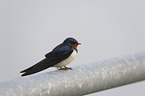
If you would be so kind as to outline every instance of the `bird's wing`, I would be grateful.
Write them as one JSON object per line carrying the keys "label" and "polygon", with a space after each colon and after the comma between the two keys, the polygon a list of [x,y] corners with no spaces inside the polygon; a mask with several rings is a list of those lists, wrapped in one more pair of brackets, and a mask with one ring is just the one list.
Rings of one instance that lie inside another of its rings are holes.
{"label": "bird's wing", "polygon": [[49,53],[45,55],[46,57],[46,58],[34,65],[20,72],[20,73],[24,73],[23,72],[25,73],[21,75],[24,76],[39,72],[47,68],[51,67],[65,59],[69,57],[73,51],[73,49],[69,47],[65,47],[67,48],[62,48],[56,49],[56,50]]}

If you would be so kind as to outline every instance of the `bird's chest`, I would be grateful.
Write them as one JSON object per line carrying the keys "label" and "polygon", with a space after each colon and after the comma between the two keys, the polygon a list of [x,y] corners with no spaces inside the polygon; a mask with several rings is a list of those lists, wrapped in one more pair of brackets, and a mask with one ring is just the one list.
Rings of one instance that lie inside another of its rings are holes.
{"label": "bird's chest", "polygon": [[73,61],[77,54],[76,50],[74,50],[70,56],[66,59],[62,61],[55,65],[55,67],[61,67],[66,65]]}

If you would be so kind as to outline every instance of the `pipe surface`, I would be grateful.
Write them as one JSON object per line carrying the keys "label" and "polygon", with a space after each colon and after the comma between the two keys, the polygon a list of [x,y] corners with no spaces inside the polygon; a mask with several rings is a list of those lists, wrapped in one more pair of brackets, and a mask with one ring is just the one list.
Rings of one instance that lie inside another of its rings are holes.
{"label": "pipe surface", "polygon": [[0,83],[0,96],[81,96],[83,95],[108,89],[124,85],[140,81],[145,80],[145,52],[141,52],[136,54],[120,57],[115,58],[94,63],[73,67],[73,70],[58,70],[45,73],[41,74],[23,77],[17,78],[17,79],[2,83]]}

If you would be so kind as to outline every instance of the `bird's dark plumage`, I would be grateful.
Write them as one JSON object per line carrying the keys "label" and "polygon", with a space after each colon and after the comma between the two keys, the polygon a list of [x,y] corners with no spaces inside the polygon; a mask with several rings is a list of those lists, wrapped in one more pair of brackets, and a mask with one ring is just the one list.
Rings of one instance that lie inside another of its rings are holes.
{"label": "bird's dark plumage", "polygon": [[[34,65],[20,72],[20,73],[24,73],[20,76],[25,76],[39,72],[45,69],[53,66],[66,59],[71,55],[74,49],[77,51],[77,50],[76,48],[79,43],[73,38],[67,38],[64,42],[57,46],[50,52],[45,55],[46,58],[45,58],[41,61]],[[76,47],[72,45],[75,45],[76,44]]]}

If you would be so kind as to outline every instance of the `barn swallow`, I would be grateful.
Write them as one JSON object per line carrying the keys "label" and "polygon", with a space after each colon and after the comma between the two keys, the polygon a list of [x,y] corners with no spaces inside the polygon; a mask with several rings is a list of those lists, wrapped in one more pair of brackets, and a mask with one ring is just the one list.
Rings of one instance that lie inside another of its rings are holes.
{"label": "barn swallow", "polygon": [[57,46],[50,52],[46,54],[44,59],[32,66],[20,72],[20,73],[24,73],[20,76],[25,76],[33,74],[41,71],[50,67],[55,67],[60,70],[63,69],[61,70],[66,69],[72,69],[67,67],[66,66],[66,65],[73,61],[77,54],[78,53],[77,46],[81,44],[82,43],[78,43],[78,41],[73,38],[70,37],[66,39],[61,44]]}

